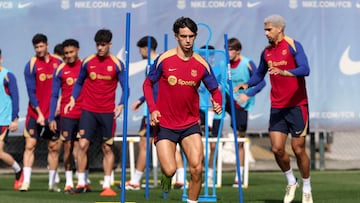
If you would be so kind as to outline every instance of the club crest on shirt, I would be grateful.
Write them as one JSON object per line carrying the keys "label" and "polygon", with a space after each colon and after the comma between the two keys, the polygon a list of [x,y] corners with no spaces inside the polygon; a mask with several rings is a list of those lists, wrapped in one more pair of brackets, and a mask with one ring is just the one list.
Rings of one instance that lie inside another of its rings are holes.
{"label": "club crest on shirt", "polygon": [[197,75],[197,70],[193,69],[191,71],[191,76],[196,77]]}
{"label": "club crest on shirt", "polygon": [[74,84],[74,79],[70,77],[66,79],[66,84],[70,86]]}
{"label": "club crest on shirt", "polygon": [[287,54],[287,50],[285,49],[283,50],[282,51],[282,55],[286,55]]}
{"label": "club crest on shirt", "polygon": [[97,76],[98,75],[94,72],[90,72],[89,76],[91,80],[95,80]]}
{"label": "club crest on shirt", "polygon": [[172,75],[168,77],[168,83],[173,86],[176,85],[177,82],[177,78],[174,76]]}
{"label": "club crest on shirt", "polygon": [[113,67],[111,66],[107,66],[107,71],[109,72],[113,71]]}

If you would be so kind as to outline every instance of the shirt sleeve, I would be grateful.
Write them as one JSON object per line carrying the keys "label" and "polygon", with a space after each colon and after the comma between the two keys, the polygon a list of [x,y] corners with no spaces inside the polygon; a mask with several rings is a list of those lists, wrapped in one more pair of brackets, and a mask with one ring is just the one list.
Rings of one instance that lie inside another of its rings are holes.
{"label": "shirt sleeve", "polygon": [[36,69],[35,67],[33,68],[30,67],[30,61],[26,64],[24,72],[26,86],[28,95],[30,102],[30,103],[34,108],[37,107],[38,107],[38,101],[36,97]]}
{"label": "shirt sleeve", "polygon": [[154,95],[158,88],[154,85],[157,83],[161,76],[162,72],[162,63],[160,63],[157,67],[157,60],[160,58],[158,57],[155,61],[153,65],[151,65],[149,73],[146,78],[143,84],[143,90],[146,101],[149,108],[150,113],[151,113],[157,109],[155,101],[155,96]]}
{"label": "shirt sleeve", "polygon": [[10,72],[8,72],[7,75],[9,80],[7,86],[8,84],[8,87],[10,95],[12,102],[12,121],[13,121],[19,117],[18,115],[19,113],[19,96],[17,83],[15,75]]}
{"label": "shirt sleeve", "polygon": [[294,56],[297,66],[296,68],[292,70],[288,70],[289,72],[298,77],[304,76],[308,76],[310,72],[310,70],[308,62],[306,55],[302,46],[299,42],[295,41],[294,40],[296,50],[294,50],[289,44],[290,49],[290,53]]}
{"label": "shirt sleeve", "polygon": [[[124,86],[125,80],[125,73],[126,73],[124,64],[121,62],[120,61],[121,67],[119,68],[117,70],[117,77],[120,85],[122,89],[122,93],[119,103],[119,105],[124,104],[125,94],[124,96],[124,91],[125,87],[124,89],[125,84]],[[130,96],[130,89],[131,88],[127,87],[128,95],[128,99]],[[120,69],[121,68],[121,71]]]}
{"label": "shirt sleeve", "polygon": [[[258,84],[253,87],[255,88],[251,88],[246,94],[247,96],[252,97],[254,96],[259,92],[265,87],[266,83],[264,79],[262,79]],[[249,64],[251,68],[249,70],[250,72],[250,76],[255,75],[257,71],[256,65],[255,65],[253,61],[250,61]]]}
{"label": "shirt sleeve", "polygon": [[53,75],[52,87],[52,91],[50,105],[50,111],[49,120],[51,121],[55,120],[55,114],[57,105],[58,97],[59,99],[59,94],[61,86],[61,78],[62,70],[60,70],[57,74],[57,70],[55,68]]}
{"label": "shirt sleeve", "polygon": [[265,50],[264,50],[261,55],[259,64],[258,68],[251,77],[247,83],[249,87],[255,86],[256,85],[262,81],[264,81],[264,78],[268,70],[268,67],[266,61],[264,60],[264,56]]}
{"label": "shirt sleeve", "polygon": [[80,94],[82,88],[85,80],[87,76],[87,67],[88,69],[87,63],[82,63],[80,71],[77,79],[72,92],[72,97],[76,100]]}

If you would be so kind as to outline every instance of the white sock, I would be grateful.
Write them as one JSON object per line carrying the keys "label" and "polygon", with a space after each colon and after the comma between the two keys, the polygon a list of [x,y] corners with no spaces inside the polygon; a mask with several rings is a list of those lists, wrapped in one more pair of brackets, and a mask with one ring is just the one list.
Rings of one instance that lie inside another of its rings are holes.
{"label": "white sock", "polygon": [[78,172],[78,185],[81,186],[85,186],[86,181],[85,180],[85,173],[82,173]]}
{"label": "white sock", "polygon": [[66,182],[65,186],[69,186],[74,187],[73,180],[73,175],[72,170],[66,170],[65,172]]}
{"label": "white sock", "polygon": [[288,171],[284,172],[284,174],[287,180],[289,186],[290,185],[294,185],[296,182],[296,178],[293,172],[292,168],[291,167]]}
{"label": "white sock", "polygon": [[183,183],[184,183],[184,168],[178,168],[176,171],[176,182]]}
{"label": "white sock", "polygon": [[[240,172],[242,177],[243,177],[244,169],[244,167],[242,166],[240,166]],[[235,181],[236,182],[238,182],[238,175],[237,170],[236,168]]]}
{"label": "white sock", "polygon": [[139,185],[140,183],[141,177],[142,179],[143,172],[138,170],[135,170],[134,176],[131,178],[130,183],[131,184],[135,185]]}
{"label": "white sock", "polygon": [[187,203],[197,203],[199,202],[195,200],[191,200],[187,199]]}
{"label": "white sock", "polygon": [[30,185],[31,173],[32,169],[29,167],[25,167],[23,168],[24,176],[24,181],[22,182],[29,183]]}
{"label": "white sock", "polygon": [[212,179],[214,170],[212,169],[214,168],[208,168],[208,172],[207,173],[208,179]]}
{"label": "white sock", "polygon": [[55,181],[56,170],[55,172],[55,170],[49,170],[49,184],[50,186],[54,185]]}
{"label": "white sock", "polygon": [[13,170],[14,168],[15,173],[17,173],[21,171],[21,168],[19,164],[15,161],[14,162],[12,166]]}
{"label": "white sock", "polygon": [[105,188],[110,188],[111,180],[111,176],[104,176],[103,188],[102,186],[103,190]]}
{"label": "white sock", "polygon": [[308,178],[304,179],[306,178],[301,179],[303,180],[303,193],[311,193],[311,186],[310,177]]}

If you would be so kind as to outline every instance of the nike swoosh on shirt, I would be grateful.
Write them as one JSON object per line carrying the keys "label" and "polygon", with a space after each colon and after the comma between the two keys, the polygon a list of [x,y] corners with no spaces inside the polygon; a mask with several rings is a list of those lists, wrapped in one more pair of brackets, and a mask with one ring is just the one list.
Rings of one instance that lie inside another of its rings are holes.
{"label": "nike swoosh on shirt", "polygon": [[247,2],[247,6],[248,8],[252,8],[259,5],[260,4],[262,3],[260,2]]}
{"label": "nike swoosh on shirt", "polygon": [[18,5],[18,7],[19,9],[23,9],[32,5],[34,3],[30,2],[24,3],[19,2]]}
{"label": "nike swoosh on shirt", "polygon": [[346,49],[342,55],[340,59],[339,66],[341,72],[346,75],[354,75],[360,73],[360,61],[354,61],[351,59],[350,58],[349,54],[350,50],[350,46],[346,48]]}
{"label": "nike swoosh on shirt", "polygon": [[141,1],[143,2],[132,2],[131,7],[134,8],[138,8],[143,6],[146,5],[147,2],[145,1]]}

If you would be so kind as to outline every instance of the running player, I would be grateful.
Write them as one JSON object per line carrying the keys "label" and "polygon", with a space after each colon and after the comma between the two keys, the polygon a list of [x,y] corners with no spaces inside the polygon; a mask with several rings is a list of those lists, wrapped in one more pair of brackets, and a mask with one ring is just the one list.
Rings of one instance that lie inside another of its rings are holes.
{"label": "running player", "polygon": [[247,83],[241,84],[235,87],[234,91],[254,86],[260,82],[269,71],[271,86],[271,107],[269,127],[269,134],[274,155],[277,163],[287,179],[286,193],[284,197],[284,203],[290,203],[294,199],[298,181],[294,174],[290,164],[290,158],[288,154],[285,150],[285,146],[288,133],[292,136],[291,143],[292,149],[297,160],[298,167],[302,176],[303,187],[302,203],[313,203],[311,190],[310,175],[310,161],[305,149],[306,136],[309,132],[309,121],[308,100],[305,80],[305,76],[309,76],[310,70],[307,58],[302,46],[299,42],[284,34],[285,26],[285,21],[281,15],[272,15],[264,18],[264,28],[265,34],[270,44],[262,51],[258,70]]}
{"label": "running player", "polygon": [[[222,110],[221,106],[222,100],[220,91],[218,89],[218,84],[209,64],[199,55],[193,52],[193,47],[197,32],[197,25],[192,19],[185,17],[180,17],[174,22],[173,29],[178,44],[176,48],[167,51],[162,54],[155,60],[143,85],[144,93],[151,114],[150,125],[159,127],[158,133],[154,136],[157,152],[163,173],[162,180],[162,187],[165,192],[169,191],[171,184],[171,177],[175,174],[176,168],[175,154],[177,142],[181,146],[188,160],[191,176],[188,192],[188,203],[196,203],[201,189],[203,150],[203,144],[201,138],[201,130],[199,124],[199,96],[197,90],[202,80],[211,93],[215,113],[220,114]],[[158,93],[156,103],[153,94],[154,84],[158,82]]]}

